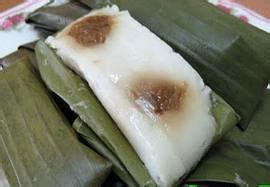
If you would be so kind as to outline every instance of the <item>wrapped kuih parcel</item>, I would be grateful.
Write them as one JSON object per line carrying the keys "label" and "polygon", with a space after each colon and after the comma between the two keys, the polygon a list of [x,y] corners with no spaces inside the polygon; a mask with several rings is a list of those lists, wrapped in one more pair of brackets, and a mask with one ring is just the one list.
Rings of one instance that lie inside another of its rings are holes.
{"label": "wrapped kuih parcel", "polygon": [[69,25],[55,36],[49,37],[45,42],[53,48],[64,63],[86,80],[95,94],[139,156],[156,184],[160,186],[171,186],[185,177],[188,173],[199,161],[212,144],[220,129],[218,122],[213,112],[214,94],[210,88],[206,86],[200,76],[179,54],[174,52],[172,48],[130,16],[129,11],[119,11],[117,6],[113,6],[93,11]]}
{"label": "wrapped kuih parcel", "polygon": [[13,187],[17,186],[24,187],[36,186],[41,187],[70,187],[101,186],[110,172],[111,168],[111,163],[106,160],[92,150],[80,144],[71,128],[69,123],[60,111],[55,102],[53,101],[43,83],[27,58],[21,57],[16,53],[13,57],[18,59],[5,69],[0,71],[0,91],[1,95],[0,100],[0,187]]}

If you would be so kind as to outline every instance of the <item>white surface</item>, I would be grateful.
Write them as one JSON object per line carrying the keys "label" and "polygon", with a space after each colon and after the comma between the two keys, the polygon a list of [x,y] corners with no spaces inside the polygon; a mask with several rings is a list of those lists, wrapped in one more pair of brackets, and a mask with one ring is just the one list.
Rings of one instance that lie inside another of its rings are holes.
{"label": "white surface", "polygon": [[18,46],[37,40],[39,37],[37,32],[33,30],[33,29],[30,25],[26,25],[26,23],[20,31],[14,30],[4,31],[0,31],[0,43],[1,41],[0,48],[0,58],[1,58],[17,50]]}
{"label": "white surface", "polygon": [[54,2],[48,5],[49,6],[58,6],[69,2],[71,0],[55,0]]}

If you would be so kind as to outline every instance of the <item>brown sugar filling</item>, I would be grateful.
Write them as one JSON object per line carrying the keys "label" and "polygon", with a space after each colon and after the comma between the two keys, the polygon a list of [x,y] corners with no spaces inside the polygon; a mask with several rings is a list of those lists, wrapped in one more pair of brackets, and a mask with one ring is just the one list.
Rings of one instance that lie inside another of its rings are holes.
{"label": "brown sugar filling", "polygon": [[135,82],[134,86],[131,91],[133,98],[138,105],[145,111],[145,109],[157,115],[161,115],[171,111],[175,111],[180,110],[182,106],[184,103],[185,97],[187,90],[187,85],[185,84],[181,85],[177,85],[170,81],[165,80],[147,79],[143,79],[136,82]]}
{"label": "brown sugar filling", "polygon": [[97,44],[104,43],[106,40],[107,35],[110,33],[112,25],[112,18],[109,16],[104,15],[100,15],[98,16],[94,16],[88,17],[74,24],[71,28],[68,33],[68,35],[72,37],[80,44],[84,46],[89,46]]}

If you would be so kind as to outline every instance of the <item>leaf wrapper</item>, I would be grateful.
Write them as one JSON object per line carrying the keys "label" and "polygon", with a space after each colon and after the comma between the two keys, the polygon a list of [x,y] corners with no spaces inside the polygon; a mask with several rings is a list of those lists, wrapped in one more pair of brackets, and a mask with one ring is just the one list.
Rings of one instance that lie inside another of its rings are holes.
{"label": "leaf wrapper", "polygon": [[1,59],[0,60],[0,67],[1,65],[2,69],[4,69],[13,64],[22,59],[26,59],[30,60],[31,64],[35,64],[35,53],[34,55],[33,51],[30,51],[26,49],[22,49],[20,50],[19,50]]}
{"label": "leaf wrapper", "polygon": [[201,162],[195,171],[189,177],[188,181],[192,182],[196,181],[218,181],[234,183],[242,187],[253,186],[257,186],[260,184],[269,184],[270,182],[270,131],[270,120],[269,116],[270,106],[270,90],[266,90],[262,102],[262,103],[253,118],[247,130],[243,132],[237,128],[235,128],[228,133],[224,138],[224,139],[215,145]]}
{"label": "leaf wrapper", "polygon": [[5,179],[0,181],[6,183],[12,186],[38,186],[42,187],[48,186],[57,187],[61,186],[65,187],[80,186],[100,186],[104,181],[109,173],[112,165],[93,151],[84,147],[79,143],[66,120],[61,114],[56,106],[47,94],[47,90],[44,86],[28,61],[24,59],[12,65],[0,73],[0,91],[1,95],[0,100],[0,177]]}
{"label": "leaf wrapper", "polygon": [[42,8],[35,12],[29,15],[27,19],[27,23],[34,25],[37,29],[49,32],[55,32],[62,29],[67,25],[77,18],[82,16],[90,11],[90,7],[83,6],[83,4],[76,2],[71,2],[61,6],[53,7],[48,7]]}
{"label": "leaf wrapper", "polygon": [[211,98],[212,106],[211,110],[212,114],[215,118],[216,122],[216,130],[215,135],[213,139],[213,143],[211,144],[215,144],[217,142],[227,133],[239,122],[240,118],[240,117],[229,104],[226,103],[220,96],[213,92],[212,91]]}
{"label": "leaf wrapper", "polygon": [[100,154],[110,161],[113,165],[113,171],[129,186],[137,186],[137,184],[119,160],[106,146],[92,130],[79,118],[78,118],[73,122],[73,127],[80,136],[94,149]]}
{"label": "leaf wrapper", "polygon": [[68,103],[71,109],[76,112],[79,116],[95,133],[119,159],[140,186],[153,186],[155,185],[148,172],[136,153],[120,131],[117,126],[102,106],[86,83],[77,75],[67,68],[49,47],[43,42],[41,41],[37,43],[36,50],[36,54],[38,63],[38,67],[42,78],[48,87],[59,96],[67,103]]}

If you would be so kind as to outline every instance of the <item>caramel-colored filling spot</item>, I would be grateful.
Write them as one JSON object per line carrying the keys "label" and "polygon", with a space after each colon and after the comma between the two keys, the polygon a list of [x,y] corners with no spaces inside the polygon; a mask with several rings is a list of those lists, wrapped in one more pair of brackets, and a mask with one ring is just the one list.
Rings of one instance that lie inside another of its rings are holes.
{"label": "caramel-colored filling spot", "polygon": [[110,16],[103,15],[101,16],[94,16],[88,17],[74,24],[71,28],[68,33],[68,35],[72,37],[80,44],[84,46],[90,46],[96,44],[104,43],[108,34],[109,34],[112,25],[112,21]]}
{"label": "caramel-colored filling spot", "polygon": [[187,85],[186,84],[178,85],[170,81],[164,80],[158,80],[154,79],[152,80],[147,79],[149,80],[140,80],[135,83],[133,88],[131,91],[133,98],[138,105],[145,111],[149,111],[155,114],[160,115],[165,114],[166,112],[179,110],[183,104],[187,89]]}

